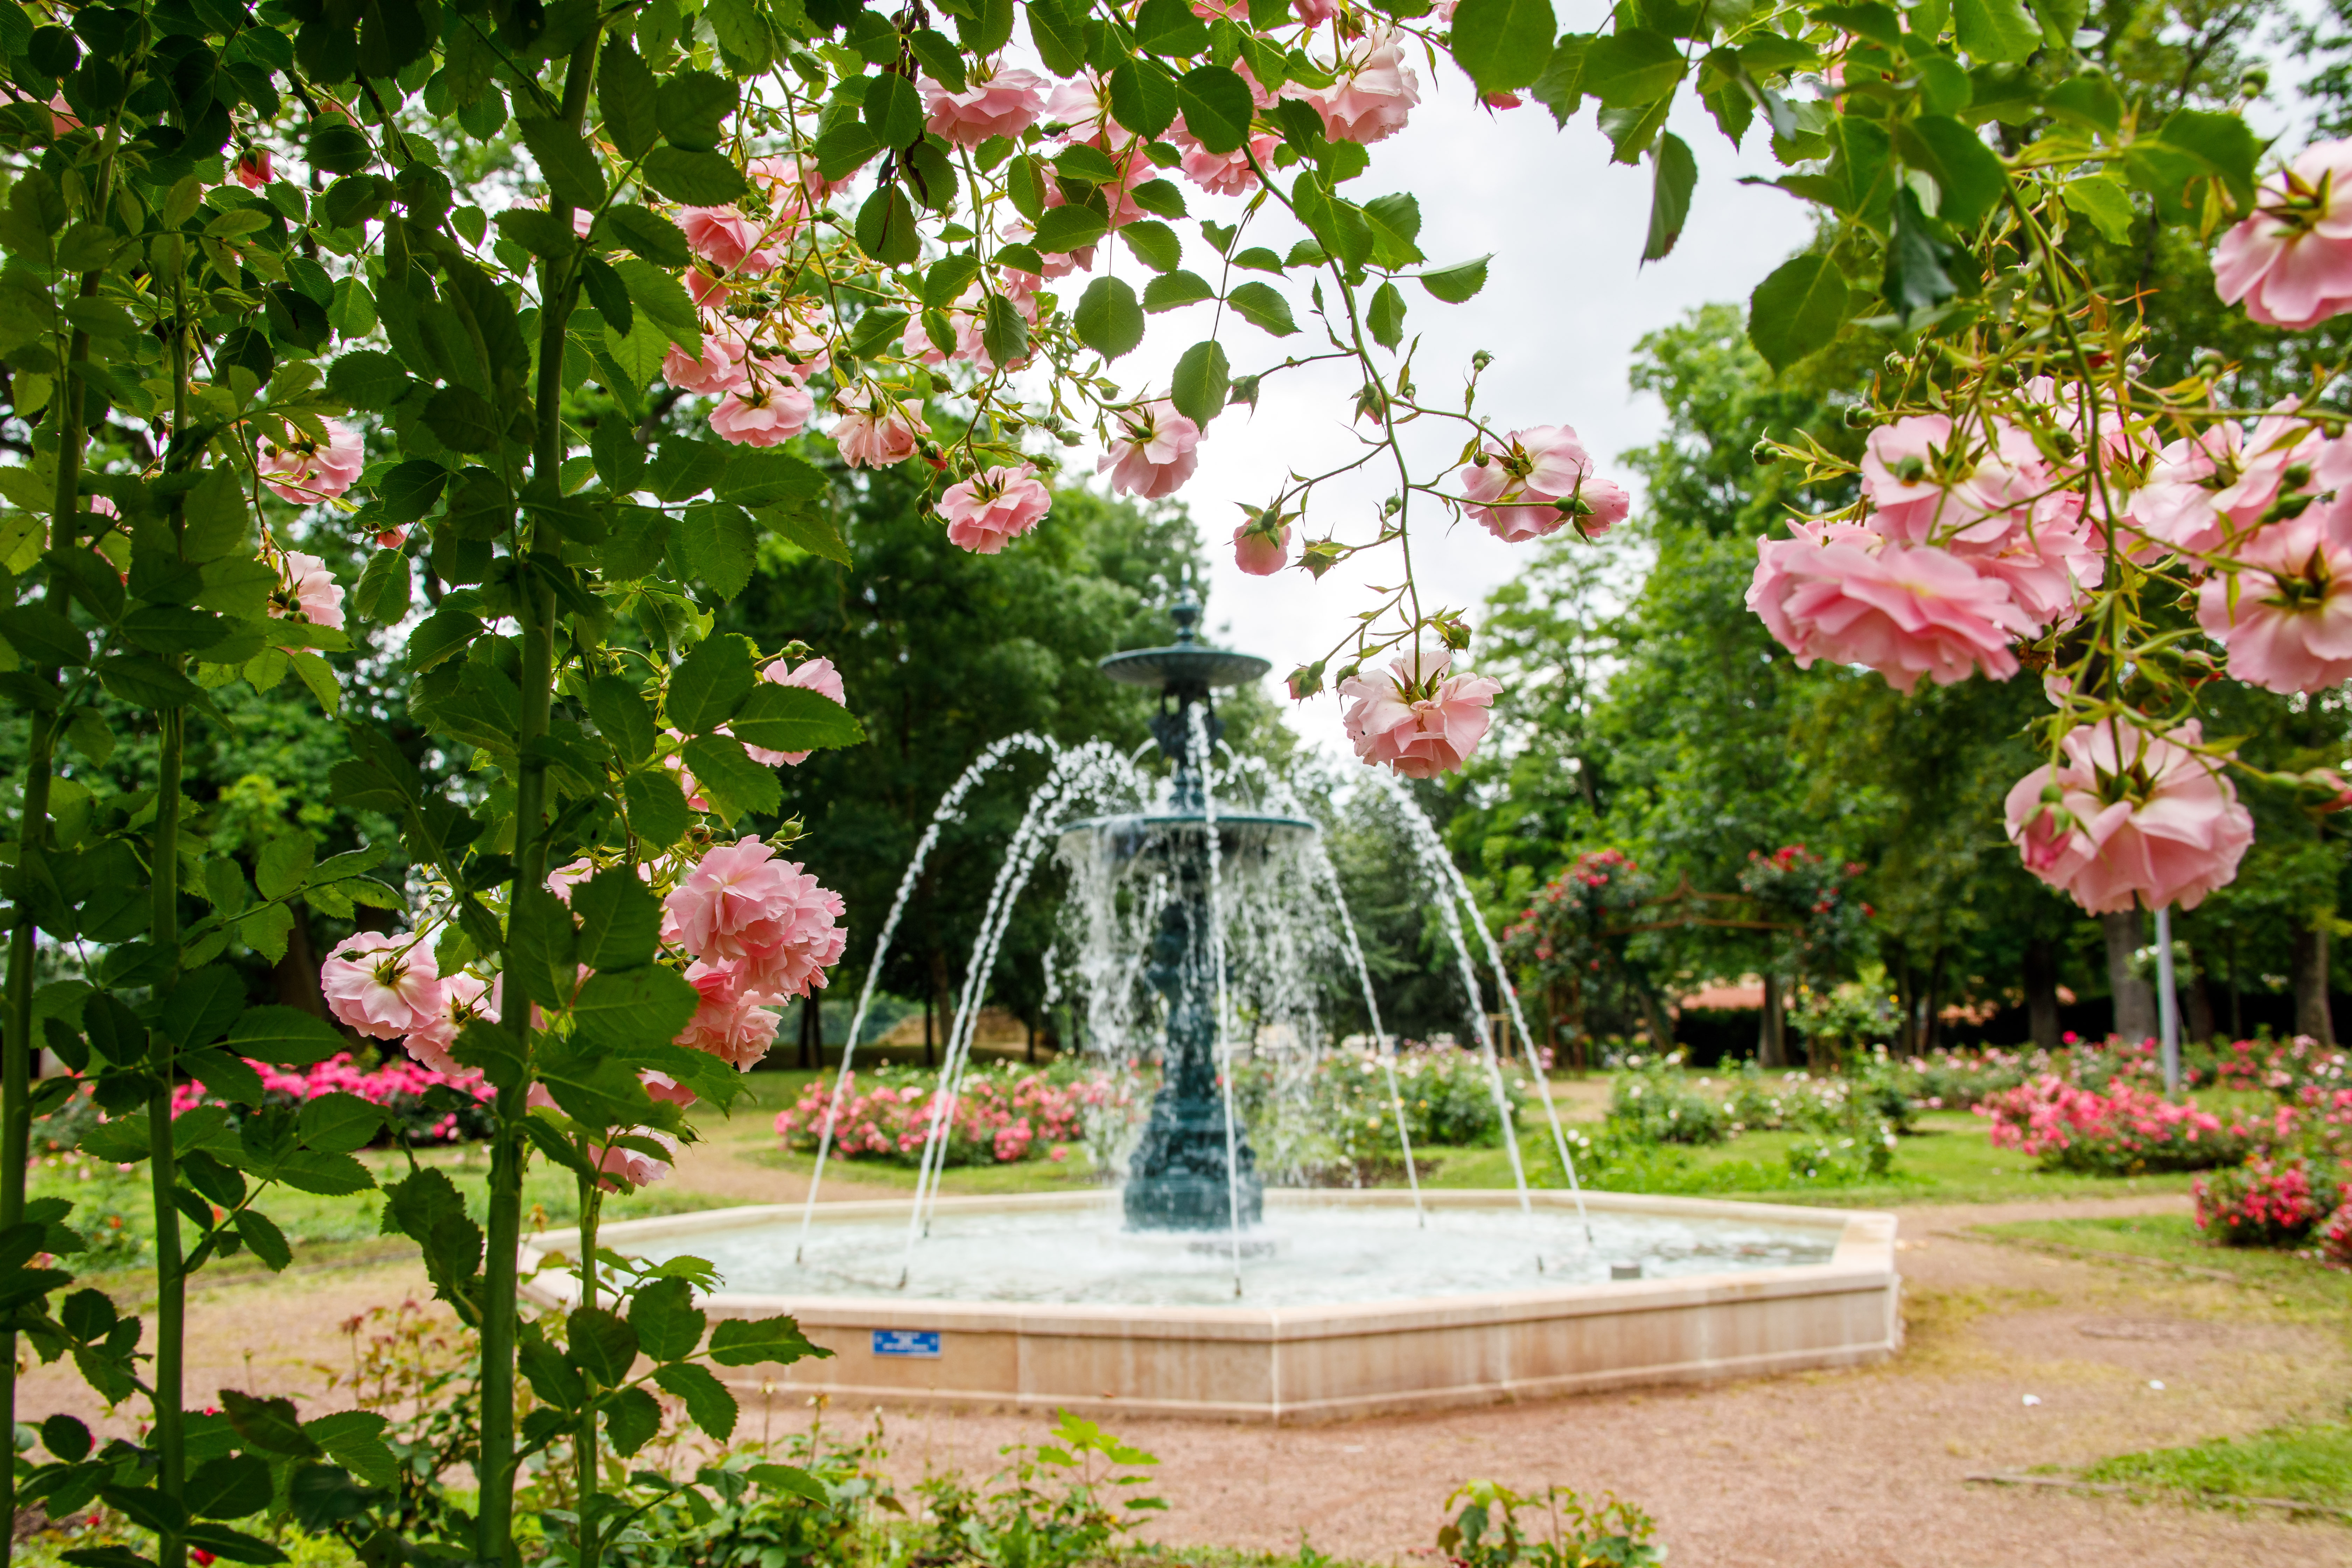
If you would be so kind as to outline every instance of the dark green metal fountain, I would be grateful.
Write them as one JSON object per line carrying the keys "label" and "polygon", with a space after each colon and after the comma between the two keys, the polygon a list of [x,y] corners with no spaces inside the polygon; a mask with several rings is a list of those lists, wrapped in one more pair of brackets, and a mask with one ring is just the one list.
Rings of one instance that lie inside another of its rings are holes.
{"label": "dark green metal fountain", "polygon": [[[1218,1022],[1206,783],[1195,745],[1193,709],[1202,708],[1212,749],[1225,729],[1214,710],[1213,690],[1261,679],[1272,667],[1266,659],[1213,647],[1198,639],[1199,605],[1188,601],[1172,607],[1179,630],[1174,645],[1113,654],[1100,667],[1114,680],[1158,690],[1160,704],[1150,731],[1172,769],[1169,804],[1165,810],[1072,823],[1059,831],[1064,837],[1083,835],[1099,840],[1119,862],[1162,875],[1169,900],[1159,910],[1145,973],[1166,1005],[1161,1083],[1130,1165],[1123,1202],[1129,1229],[1223,1231],[1234,1222],[1255,1225],[1263,1212],[1263,1187],[1244,1128],[1228,1130],[1217,1062]],[[1244,876],[1277,841],[1317,832],[1313,823],[1293,817],[1218,811],[1214,816],[1221,869],[1226,876]],[[1228,1146],[1236,1180],[1228,1181]]]}

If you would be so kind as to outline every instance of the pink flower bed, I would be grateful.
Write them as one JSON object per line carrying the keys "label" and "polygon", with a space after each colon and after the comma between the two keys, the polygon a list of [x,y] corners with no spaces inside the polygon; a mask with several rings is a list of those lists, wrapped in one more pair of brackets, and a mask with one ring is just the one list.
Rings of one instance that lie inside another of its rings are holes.
{"label": "pink flower bed", "polygon": [[[1059,1084],[1037,1074],[1002,1076],[977,1072],[963,1079],[947,1136],[946,1162],[950,1164],[1008,1163],[1046,1154],[1052,1147],[1079,1138],[1086,1110],[1116,1103],[1122,1094],[1106,1077]],[[934,1080],[927,1075],[892,1082],[886,1068],[870,1087],[861,1087],[857,1073],[851,1073],[834,1132],[834,1149],[841,1157],[916,1163],[937,1118]],[[777,1115],[774,1129],[788,1148],[813,1151],[822,1137],[832,1086],[819,1080],[807,1086],[796,1104]]]}
{"label": "pink flower bed", "polygon": [[2255,1141],[2287,1142],[2295,1135],[2297,1118],[2292,1108],[2279,1107],[2273,1118],[2235,1118],[2225,1127],[2221,1118],[2195,1105],[2171,1102],[2156,1091],[2118,1081],[2104,1093],[2071,1084],[2051,1073],[1988,1099],[1975,1110],[1990,1120],[1990,1137],[1996,1147],[2014,1148],[2050,1167],[2112,1173],[2144,1171],[2206,1169],[2237,1163]]}
{"label": "pink flower bed", "polygon": [[[496,1091],[478,1073],[444,1074],[404,1058],[394,1058],[371,1069],[358,1065],[350,1052],[344,1052],[306,1068],[290,1069],[259,1062],[247,1063],[258,1074],[271,1103],[300,1104],[332,1092],[349,1093],[394,1112],[394,1122],[411,1142],[455,1142],[487,1132],[487,1111],[478,1117],[458,1112],[428,1110],[424,1097],[433,1087],[448,1086],[486,1108]],[[201,1104],[222,1103],[199,1081],[174,1088],[171,1108],[174,1119]]]}
{"label": "pink flower bed", "polygon": [[2352,1191],[2352,1185],[2324,1176],[2315,1183],[2309,1165],[2300,1158],[2278,1163],[2259,1157],[2236,1169],[2217,1172],[2195,1182],[2196,1223],[2199,1228],[2226,1246],[2286,1246],[2300,1241]]}

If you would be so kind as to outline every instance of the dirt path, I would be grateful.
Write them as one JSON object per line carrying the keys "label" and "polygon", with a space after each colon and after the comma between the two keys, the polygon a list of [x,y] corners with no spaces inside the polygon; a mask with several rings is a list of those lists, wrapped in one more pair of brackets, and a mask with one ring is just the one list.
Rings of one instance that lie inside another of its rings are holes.
{"label": "dirt path", "polygon": [[[1901,1217],[1908,1342],[1898,1360],[1878,1368],[1684,1390],[1587,1396],[1519,1406],[1278,1430],[1136,1419],[1106,1424],[1162,1458],[1157,1489],[1172,1506],[1154,1533],[1163,1541],[1292,1550],[1304,1531],[1320,1550],[1379,1563],[1425,1561],[1446,1493],[1465,1479],[1491,1476],[1527,1490],[1557,1482],[1635,1500],[1658,1517],[1675,1564],[1808,1568],[2193,1568],[2352,1563],[2352,1528],[1968,1485],[1968,1472],[2084,1463],[2109,1454],[2338,1415],[2352,1357],[2341,1334],[2286,1321],[2264,1299],[2225,1284],[2045,1257],[1960,1237],[1967,1225],[2013,1218],[2168,1212],[2186,1200],[2158,1198],[1906,1210]],[[315,1273],[200,1293],[192,1303],[191,1404],[222,1386],[300,1395],[308,1411],[334,1407],[328,1383],[350,1368],[347,1319],[426,1291],[420,1270],[400,1265]],[[1030,1416],[901,1413],[887,1416],[904,1479],[945,1464],[989,1474],[1003,1443],[1038,1438],[1046,1424]],[[22,1409],[102,1415],[73,1374],[47,1367],[27,1379]],[[720,1176],[696,1174],[693,1186],[713,1192]],[[786,1176],[754,1167],[782,1194]]]}

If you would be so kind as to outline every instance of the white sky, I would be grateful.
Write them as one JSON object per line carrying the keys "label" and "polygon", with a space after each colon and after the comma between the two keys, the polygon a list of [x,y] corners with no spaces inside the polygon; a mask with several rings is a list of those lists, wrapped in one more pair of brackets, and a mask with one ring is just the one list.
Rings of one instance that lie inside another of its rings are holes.
{"label": "white sky", "polygon": [[[1561,132],[1538,104],[1492,115],[1474,102],[1466,80],[1446,61],[1435,74],[1417,64],[1424,98],[1407,130],[1373,147],[1371,168],[1349,191],[1359,200],[1401,189],[1419,197],[1422,248],[1437,266],[1493,253],[1486,288],[1468,304],[1447,305],[1408,285],[1407,334],[1423,338],[1413,368],[1423,403],[1454,406],[1473,353],[1493,353],[1477,406],[1500,429],[1563,422],[1575,427],[1604,469],[1627,481],[1616,455],[1654,439],[1663,426],[1663,406],[1629,392],[1625,379],[1636,340],[1703,302],[1739,300],[1811,235],[1808,207],[1788,195],[1734,183],[1740,174],[1778,174],[1759,129],[1737,154],[1695,102],[1673,125],[1696,152],[1702,174],[1689,220],[1676,250],[1662,263],[1639,266],[1650,206],[1649,166],[1612,165],[1587,100],[1580,121]],[[1234,568],[1230,542],[1239,500],[1264,504],[1286,470],[1336,468],[1354,447],[1345,427],[1356,379],[1339,365],[1288,372],[1269,380],[1258,409],[1232,408],[1209,428],[1197,473],[1179,494],[1199,523],[1213,563],[1209,626],[1217,640],[1273,659],[1278,675],[1325,652],[1374,601],[1365,586],[1396,581],[1395,551],[1371,552],[1315,583],[1296,568],[1271,578],[1250,578]],[[1421,515],[1415,566],[1425,600],[1472,610],[1526,561],[1528,547],[1505,545],[1476,527]],[[1145,345],[1112,369],[1123,387],[1164,386],[1179,354],[1209,330],[1205,306],[1152,318]],[[1369,539],[1374,510],[1393,487],[1393,468],[1381,468],[1319,489],[1307,531]],[[1320,345],[1301,279],[1284,287],[1306,331],[1279,341],[1231,316],[1221,336],[1238,374]],[[1341,752],[1336,701],[1328,695],[1294,710],[1293,722],[1315,745]],[[1431,430],[1417,478],[1458,454],[1466,427],[1451,423]],[[1300,231],[1279,212],[1258,219],[1274,248],[1285,250]],[[1214,256],[1191,241],[1184,264],[1214,280]],[[1122,250],[1114,262],[1139,286],[1137,265]]]}

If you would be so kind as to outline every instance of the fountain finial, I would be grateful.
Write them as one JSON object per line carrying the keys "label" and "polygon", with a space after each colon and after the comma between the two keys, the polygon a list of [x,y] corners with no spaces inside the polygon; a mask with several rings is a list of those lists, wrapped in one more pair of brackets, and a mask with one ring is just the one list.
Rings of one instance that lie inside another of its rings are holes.
{"label": "fountain finial", "polygon": [[1176,643],[1181,646],[1195,644],[1198,639],[1196,626],[1202,614],[1202,606],[1189,591],[1171,609],[1171,614],[1177,626]]}

